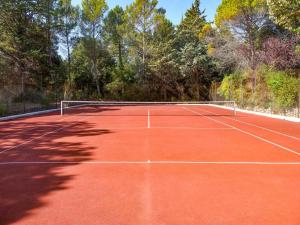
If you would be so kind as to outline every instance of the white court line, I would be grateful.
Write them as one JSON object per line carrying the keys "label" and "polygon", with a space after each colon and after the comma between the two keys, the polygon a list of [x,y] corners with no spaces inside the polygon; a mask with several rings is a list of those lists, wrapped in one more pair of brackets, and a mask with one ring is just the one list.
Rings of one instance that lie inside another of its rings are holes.
{"label": "white court line", "polygon": [[[233,130],[233,128],[215,128],[197,127],[174,127],[166,127],[161,126],[154,127],[152,126],[149,128],[154,129],[174,129],[193,130],[226,130]],[[147,127],[101,127],[101,129],[106,130],[136,130],[149,129],[148,125]]]}
{"label": "white court line", "polygon": [[280,148],[287,151],[295,154],[299,156],[300,156],[300,152],[298,152],[289,148],[283,146],[274,142],[268,140],[264,138],[260,137],[256,135],[243,130],[231,125],[224,122],[222,122],[204,115],[197,111],[192,110],[185,107],[183,107],[184,109],[194,113],[202,116],[206,118],[216,122],[232,128],[236,130],[260,140],[267,143]]}
{"label": "white court line", "polygon": [[152,128],[151,127],[150,118],[150,109],[148,107],[148,129]]}
{"label": "white court line", "polygon": [[[290,138],[300,141],[300,138],[293,136],[282,133],[268,128],[257,125],[243,121],[236,119],[231,118],[222,116],[224,118],[239,122],[240,123],[246,124],[250,126],[251,126],[265,130],[266,130],[273,133],[284,136]],[[217,114],[212,112],[208,110],[201,109],[201,110],[211,113],[215,115],[217,115]]]}
{"label": "white court line", "polygon": [[155,129],[185,129],[189,130],[187,129],[196,130],[213,130],[211,131],[216,130],[233,130],[233,128],[208,128],[202,127],[204,128],[198,127],[153,127],[153,126],[150,128]]}
{"label": "white court line", "polygon": [[133,165],[137,164],[146,165],[197,165],[300,165],[300,162],[278,162],[256,161],[248,161],[250,162],[244,161],[152,161],[149,160],[145,161],[82,161],[84,162],[76,161],[65,161],[67,162],[61,161],[35,161],[29,162],[31,161],[27,161],[21,162],[23,161],[7,162],[0,162],[0,165],[35,165],[64,164],[68,165],[69,164],[75,164],[108,165]]}

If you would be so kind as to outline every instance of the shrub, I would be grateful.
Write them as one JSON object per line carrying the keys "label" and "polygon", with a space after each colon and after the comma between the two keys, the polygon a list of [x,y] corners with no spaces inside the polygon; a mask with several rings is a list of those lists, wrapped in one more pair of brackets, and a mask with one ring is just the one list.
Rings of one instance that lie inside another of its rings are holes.
{"label": "shrub", "polygon": [[278,109],[282,109],[285,110],[296,105],[299,81],[297,78],[291,76],[287,73],[282,71],[279,71],[269,70],[267,76],[267,84],[273,98],[275,105]]}
{"label": "shrub", "polygon": [[124,82],[123,82],[119,80],[114,80],[114,81],[106,85],[106,90],[110,92],[109,93],[115,98],[118,98],[118,96],[122,96],[124,88],[125,88],[125,86]]}
{"label": "shrub", "polygon": [[218,90],[218,93],[224,97],[225,97],[226,100],[232,100],[239,101],[241,97],[241,94],[243,90],[243,86],[242,85],[244,81],[244,77],[242,74],[238,73],[233,73],[235,74],[232,74],[225,76]]}

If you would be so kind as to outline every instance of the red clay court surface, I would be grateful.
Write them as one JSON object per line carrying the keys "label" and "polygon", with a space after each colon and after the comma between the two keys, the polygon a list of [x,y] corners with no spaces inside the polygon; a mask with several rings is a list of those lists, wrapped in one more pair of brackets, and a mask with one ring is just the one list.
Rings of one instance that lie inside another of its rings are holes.
{"label": "red clay court surface", "polygon": [[236,117],[224,115],[226,110],[210,106],[165,106],[86,107],[83,111],[75,110],[62,117],[54,113],[0,123],[0,224],[45,225],[49,224],[64,225],[224,225],[262,224],[267,225],[300,225],[300,124],[240,113]]}

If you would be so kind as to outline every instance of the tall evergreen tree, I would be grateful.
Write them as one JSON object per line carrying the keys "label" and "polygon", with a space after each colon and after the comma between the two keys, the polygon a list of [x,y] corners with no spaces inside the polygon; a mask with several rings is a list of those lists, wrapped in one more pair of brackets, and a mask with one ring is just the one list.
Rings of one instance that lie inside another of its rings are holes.
{"label": "tall evergreen tree", "polygon": [[123,58],[124,47],[124,43],[123,30],[121,29],[124,24],[124,15],[125,15],[124,11],[120,6],[116,6],[115,8],[110,11],[104,21],[104,30],[106,34],[106,37],[107,41],[111,43],[113,50],[113,51],[117,51],[118,65],[120,69],[123,69],[124,65]]}
{"label": "tall evergreen tree", "polygon": [[157,90],[159,90],[159,99],[163,98],[165,100],[170,99],[169,95],[170,96],[179,98],[181,93],[178,93],[177,82],[179,67],[177,61],[177,53],[175,47],[175,37],[176,33],[174,25],[165,17],[165,10],[159,9],[159,13],[156,17],[156,25],[154,29],[153,35],[153,39],[151,43],[152,49],[150,60],[150,64],[152,73],[151,81],[153,92],[157,94]]}
{"label": "tall evergreen tree", "polygon": [[190,9],[188,9],[183,20],[181,22],[178,28],[179,32],[180,40],[183,41],[189,42],[198,41],[199,39],[199,35],[202,29],[206,23],[206,21],[204,13],[206,11],[201,11],[200,8],[200,0],[195,0]]}

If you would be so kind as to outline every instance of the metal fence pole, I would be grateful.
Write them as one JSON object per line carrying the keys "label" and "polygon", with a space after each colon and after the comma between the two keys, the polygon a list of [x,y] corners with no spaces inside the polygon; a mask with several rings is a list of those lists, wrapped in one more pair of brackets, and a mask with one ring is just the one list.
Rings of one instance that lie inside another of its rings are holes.
{"label": "metal fence pole", "polygon": [[61,115],[62,117],[64,112],[63,111],[63,104],[64,104],[62,100],[60,106],[61,104]]}

